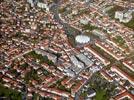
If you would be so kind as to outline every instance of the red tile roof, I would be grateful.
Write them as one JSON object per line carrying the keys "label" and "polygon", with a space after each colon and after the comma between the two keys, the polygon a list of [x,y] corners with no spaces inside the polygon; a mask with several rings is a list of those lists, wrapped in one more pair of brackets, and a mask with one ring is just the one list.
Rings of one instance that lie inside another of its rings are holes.
{"label": "red tile roof", "polygon": [[134,95],[130,94],[130,93],[126,91],[118,95],[113,99],[117,100],[121,100],[126,97],[130,98],[130,100],[134,100]]}

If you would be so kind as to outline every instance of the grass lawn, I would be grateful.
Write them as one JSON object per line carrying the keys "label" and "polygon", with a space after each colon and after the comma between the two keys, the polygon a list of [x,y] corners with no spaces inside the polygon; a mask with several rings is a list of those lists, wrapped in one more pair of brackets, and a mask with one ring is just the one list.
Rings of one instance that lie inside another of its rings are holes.
{"label": "grass lawn", "polygon": [[106,95],[106,91],[104,90],[99,89],[96,93],[96,95],[95,100],[107,100],[108,99]]}
{"label": "grass lawn", "polygon": [[[113,20],[115,16],[115,12],[118,11],[123,11],[125,9],[123,7],[116,5],[114,5],[114,7],[107,11],[107,12],[110,18],[111,17]],[[134,31],[134,14],[132,15],[133,17],[128,23],[121,23],[123,24],[127,27],[133,29]]]}
{"label": "grass lawn", "polygon": [[69,43],[73,46],[71,47],[76,47],[76,45],[75,36],[72,35],[68,35],[68,39]]}
{"label": "grass lawn", "polygon": [[64,13],[66,11],[66,7],[65,7],[58,9],[59,13]]}
{"label": "grass lawn", "polygon": [[4,86],[0,83],[0,97],[6,97],[11,100],[21,100],[22,99],[21,95],[22,94],[16,91],[17,90],[10,89]]}
{"label": "grass lawn", "polygon": [[50,65],[54,66],[54,63],[50,60],[49,60],[47,56],[43,56],[40,54],[38,54],[34,51],[32,51],[27,54],[28,55],[34,58],[34,59],[38,59],[40,64],[44,63],[48,63],[46,64]]}
{"label": "grass lawn", "polygon": [[108,15],[113,19],[115,15],[116,10],[117,11],[123,11],[125,9],[123,7],[116,5],[114,5],[114,7],[107,11]]}
{"label": "grass lawn", "polygon": [[116,36],[114,39],[114,41],[118,43],[119,45],[123,45],[125,42],[125,40],[120,36]]}
{"label": "grass lawn", "polygon": [[125,26],[134,30],[134,17],[127,23],[123,23]]}
{"label": "grass lawn", "polygon": [[113,40],[116,44],[125,49],[128,49],[128,47],[124,39],[120,36],[117,36],[113,38]]}
{"label": "grass lawn", "polygon": [[83,28],[84,30],[88,30],[91,31],[95,29],[99,29],[97,27],[90,24],[86,24],[88,25],[84,25]]}

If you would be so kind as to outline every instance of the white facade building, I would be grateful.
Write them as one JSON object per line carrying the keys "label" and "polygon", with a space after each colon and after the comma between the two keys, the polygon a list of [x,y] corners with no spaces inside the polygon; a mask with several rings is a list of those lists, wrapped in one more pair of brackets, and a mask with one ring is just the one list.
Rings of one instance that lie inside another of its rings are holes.
{"label": "white facade building", "polygon": [[118,18],[120,22],[127,23],[132,19],[132,10],[128,10],[127,12],[125,11],[116,11],[115,13],[115,17],[117,20]]}
{"label": "white facade building", "polygon": [[48,10],[49,12],[49,6],[48,8],[47,4],[38,2],[37,5],[39,8],[45,8],[47,12]]}

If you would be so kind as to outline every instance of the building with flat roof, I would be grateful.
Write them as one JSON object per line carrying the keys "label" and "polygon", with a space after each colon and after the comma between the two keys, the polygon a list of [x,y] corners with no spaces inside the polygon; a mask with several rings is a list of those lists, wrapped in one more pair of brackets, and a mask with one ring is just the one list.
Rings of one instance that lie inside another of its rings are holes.
{"label": "building with flat roof", "polygon": [[93,65],[93,62],[91,60],[81,53],[77,55],[76,55],[84,64],[85,62],[85,65],[89,66]]}

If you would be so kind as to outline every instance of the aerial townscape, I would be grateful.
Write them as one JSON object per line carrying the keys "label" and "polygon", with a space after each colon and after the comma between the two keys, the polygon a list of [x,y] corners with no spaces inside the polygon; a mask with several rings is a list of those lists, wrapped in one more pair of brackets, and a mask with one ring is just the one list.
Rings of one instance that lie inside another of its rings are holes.
{"label": "aerial townscape", "polygon": [[134,0],[0,0],[0,100],[134,100]]}

